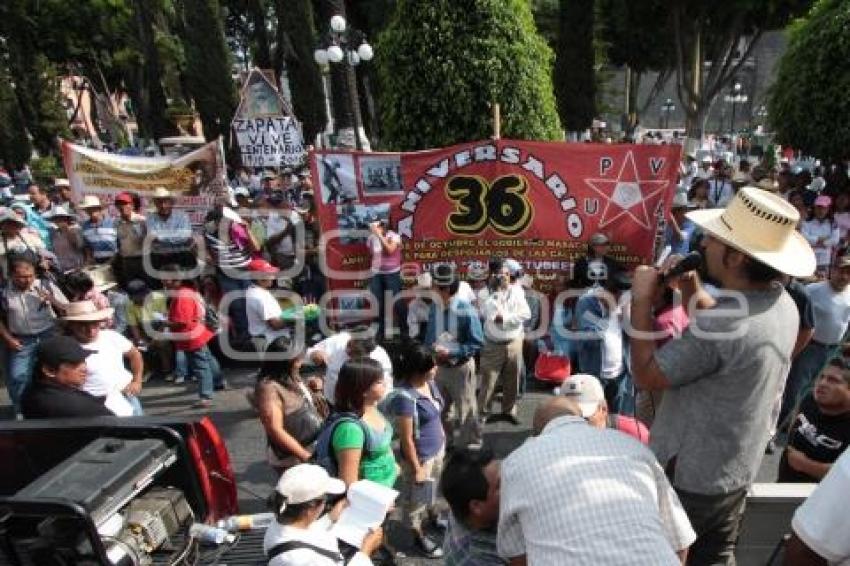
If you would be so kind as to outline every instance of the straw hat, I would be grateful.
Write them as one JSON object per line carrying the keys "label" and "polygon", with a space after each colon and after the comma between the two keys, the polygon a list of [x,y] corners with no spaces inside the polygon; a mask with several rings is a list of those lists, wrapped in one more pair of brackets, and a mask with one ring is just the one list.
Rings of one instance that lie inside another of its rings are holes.
{"label": "straw hat", "polygon": [[154,190],[151,198],[156,200],[157,199],[173,199],[174,197],[170,191],[163,187],[156,187]]}
{"label": "straw hat", "polygon": [[778,190],[779,186],[777,182],[769,177],[765,177],[758,182],[756,186],[760,189],[772,192]]}
{"label": "straw hat", "polygon": [[743,187],[725,209],[702,210],[689,212],[687,217],[704,230],[724,243],[785,274],[797,277],[804,277],[812,274],[816,266],[814,253],[810,245],[796,229],[799,219],[799,212],[781,197],[754,187]]}
{"label": "straw hat", "polygon": [[102,208],[103,206],[98,197],[94,195],[86,195],[78,206],[78,208],[85,210],[91,208]]}
{"label": "straw hat", "polygon": [[47,219],[64,218],[70,218],[74,219],[76,216],[68,211],[64,206],[58,205],[54,205],[48,212],[43,215],[43,218]]}
{"label": "straw hat", "polygon": [[98,309],[92,301],[88,300],[71,302],[65,307],[64,316],[60,317],[62,321],[94,322],[106,320],[112,316],[114,312],[113,308]]}
{"label": "straw hat", "polygon": [[92,280],[96,289],[100,292],[103,292],[118,286],[111,266],[107,264],[103,265],[100,265],[82,268],[82,271],[88,275]]}
{"label": "straw hat", "polygon": [[22,226],[26,226],[26,222],[16,213],[12,209],[8,208],[0,209],[0,225],[4,222],[14,222]]}
{"label": "straw hat", "polygon": [[54,187],[58,188],[61,187],[69,187],[71,186],[69,180],[65,178],[57,178],[54,183]]}
{"label": "straw hat", "polygon": [[733,183],[740,184],[749,184],[751,181],[750,175],[740,171],[736,171],[731,180]]}

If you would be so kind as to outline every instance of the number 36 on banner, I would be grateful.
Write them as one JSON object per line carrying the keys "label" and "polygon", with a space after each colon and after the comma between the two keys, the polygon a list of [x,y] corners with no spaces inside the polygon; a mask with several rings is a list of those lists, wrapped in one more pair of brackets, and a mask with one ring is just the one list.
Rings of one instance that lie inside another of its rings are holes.
{"label": "number 36 on banner", "polygon": [[445,185],[446,196],[455,204],[454,212],[447,217],[446,226],[451,232],[461,235],[475,235],[484,231],[489,225],[497,232],[505,235],[512,236],[519,234],[528,226],[533,217],[533,206],[527,197],[528,187],[526,179],[518,175],[508,175],[497,178],[490,184],[480,176],[454,176]]}

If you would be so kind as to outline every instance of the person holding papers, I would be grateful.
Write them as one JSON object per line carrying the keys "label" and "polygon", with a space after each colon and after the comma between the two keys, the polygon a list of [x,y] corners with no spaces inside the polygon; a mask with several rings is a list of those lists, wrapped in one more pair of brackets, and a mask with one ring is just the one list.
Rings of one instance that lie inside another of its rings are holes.
{"label": "person holding papers", "polygon": [[332,531],[334,524],[339,518],[346,504],[345,498],[334,506],[328,514],[324,513],[328,496],[344,494],[346,490],[345,482],[329,476],[324,468],[312,464],[299,464],[286,471],[278,481],[273,498],[273,507],[276,519],[266,530],[263,547],[269,566],[329,566],[334,565],[367,566],[373,564],[369,557],[377,550],[383,538],[383,530],[379,527],[372,529],[363,539],[358,552],[347,561],[341,553],[336,535]]}

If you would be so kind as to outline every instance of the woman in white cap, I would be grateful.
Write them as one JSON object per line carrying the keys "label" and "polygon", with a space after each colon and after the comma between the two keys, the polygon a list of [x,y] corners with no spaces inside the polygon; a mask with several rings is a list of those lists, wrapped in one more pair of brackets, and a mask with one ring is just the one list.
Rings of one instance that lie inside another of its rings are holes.
{"label": "woman in white cap", "polygon": [[[126,338],[115,331],[101,328],[104,321],[111,318],[113,314],[113,308],[99,308],[93,302],[86,300],[69,303],[61,320],[65,323],[69,334],[84,348],[93,352],[86,360],[87,371],[86,380],[80,389],[96,397],[105,397],[104,405],[118,416],[140,416],[143,412],[136,396],[141,392],[143,371],[143,358],[139,350]],[[125,366],[125,360],[130,368],[129,372]]]}
{"label": "woman in white cap", "polygon": [[351,559],[346,561],[340,551],[338,541],[331,528],[343,509],[344,503],[337,504],[329,513],[325,514],[326,505],[328,496],[344,494],[347,486],[341,480],[330,477],[324,468],[311,464],[301,464],[288,469],[278,481],[273,498],[274,511],[277,521],[269,526],[265,534],[263,548],[271,566],[334,566],[346,564],[353,566],[365,566],[373,564],[369,558],[380,546],[383,536],[382,528],[377,528],[366,535],[359,550]]}

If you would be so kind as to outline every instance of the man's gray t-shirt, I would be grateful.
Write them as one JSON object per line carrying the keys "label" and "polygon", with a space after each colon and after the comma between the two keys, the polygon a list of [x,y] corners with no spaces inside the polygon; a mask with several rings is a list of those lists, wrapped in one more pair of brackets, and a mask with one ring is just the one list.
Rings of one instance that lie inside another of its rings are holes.
{"label": "man's gray t-shirt", "polygon": [[[664,468],[675,457],[674,487],[690,492],[704,494],[721,494],[747,487],[756,475],[768,437],[773,403],[788,374],[791,355],[799,327],[799,316],[794,302],[781,286],[768,291],[742,293],[743,301],[725,296],[719,298],[714,308],[700,311],[680,339],[670,341],[655,353],[655,360],[672,386],[664,396],[652,428],[651,447]],[[714,333],[718,338],[705,336]]]}

